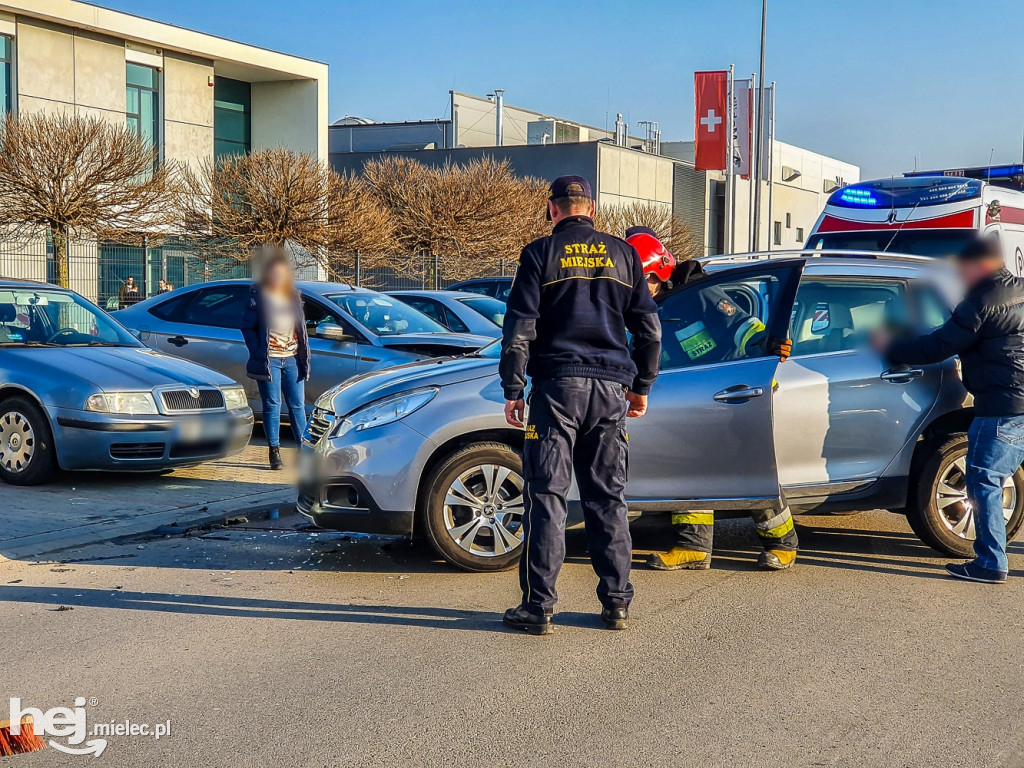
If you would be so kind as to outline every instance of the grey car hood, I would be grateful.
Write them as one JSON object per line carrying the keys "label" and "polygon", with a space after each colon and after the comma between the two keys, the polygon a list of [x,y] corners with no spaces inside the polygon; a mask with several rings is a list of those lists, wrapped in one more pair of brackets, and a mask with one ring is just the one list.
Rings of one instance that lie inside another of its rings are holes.
{"label": "grey car hood", "polygon": [[378,340],[381,345],[387,347],[399,347],[412,349],[417,347],[436,348],[448,348],[454,350],[476,350],[493,341],[492,338],[470,334],[439,332],[440,333],[404,334],[389,336],[379,336]]}
{"label": "grey car hood", "polygon": [[143,347],[68,347],[64,348],[11,348],[3,350],[4,366],[10,370],[23,369],[58,380],[76,377],[104,391],[139,391],[170,384],[180,384],[202,386],[227,386],[233,384],[232,380],[208,368]]}
{"label": "grey car hood", "polygon": [[344,416],[369,403],[394,394],[429,386],[439,387],[474,379],[497,375],[498,360],[486,357],[469,356],[456,358],[443,358],[413,362],[356,376],[324,393],[318,401],[318,405],[327,406],[337,415]]}

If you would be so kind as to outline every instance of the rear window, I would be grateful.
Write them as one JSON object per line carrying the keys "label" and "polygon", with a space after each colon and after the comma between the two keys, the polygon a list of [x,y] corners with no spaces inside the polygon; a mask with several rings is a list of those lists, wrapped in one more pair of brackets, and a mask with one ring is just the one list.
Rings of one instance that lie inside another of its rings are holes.
{"label": "rear window", "polygon": [[505,303],[494,298],[482,296],[478,298],[466,298],[458,300],[479,314],[483,316],[500,328],[503,324],[506,308]]}
{"label": "rear window", "polygon": [[811,234],[805,247],[811,250],[838,250],[877,251],[933,257],[948,257],[960,253],[969,241],[978,236],[974,230],[946,230],[869,231]]}

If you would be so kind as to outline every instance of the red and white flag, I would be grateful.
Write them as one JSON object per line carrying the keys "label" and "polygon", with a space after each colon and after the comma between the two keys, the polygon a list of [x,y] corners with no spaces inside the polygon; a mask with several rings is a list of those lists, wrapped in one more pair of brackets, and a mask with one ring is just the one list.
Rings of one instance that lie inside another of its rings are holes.
{"label": "red and white flag", "polygon": [[728,71],[707,71],[695,73],[695,170],[725,170],[728,162],[728,121],[727,117],[728,85]]}

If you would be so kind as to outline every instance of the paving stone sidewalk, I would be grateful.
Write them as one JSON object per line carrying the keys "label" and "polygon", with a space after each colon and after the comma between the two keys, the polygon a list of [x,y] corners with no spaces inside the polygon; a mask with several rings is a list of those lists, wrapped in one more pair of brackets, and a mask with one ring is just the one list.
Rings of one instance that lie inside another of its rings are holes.
{"label": "paving stone sidewalk", "polygon": [[[32,487],[0,485],[0,560],[26,559],[64,549],[153,531],[164,526],[185,528],[237,515],[261,516],[277,508],[282,514],[295,506],[294,475],[290,468],[276,472],[268,470],[266,442],[254,438],[253,444],[236,456],[163,475],[128,473],[62,473],[55,483]],[[282,449],[289,467],[293,465],[294,449]]]}

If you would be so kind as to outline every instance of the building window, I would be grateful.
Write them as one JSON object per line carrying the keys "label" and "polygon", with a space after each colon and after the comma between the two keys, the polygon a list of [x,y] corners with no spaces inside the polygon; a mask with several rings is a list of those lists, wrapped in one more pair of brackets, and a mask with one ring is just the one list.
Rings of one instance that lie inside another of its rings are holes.
{"label": "building window", "polygon": [[0,35],[0,112],[10,112],[13,107],[12,82],[12,38]]}
{"label": "building window", "polygon": [[249,153],[251,149],[251,83],[244,82],[221,77],[216,77],[214,89],[214,146],[215,158]]}
{"label": "building window", "polygon": [[132,63],[126,63],[126,114],[128,127],[144,139],[149,146],[159,148],[161,137],[160,133],[159,86],[160,73],[158,69]]}
{"label": "building window", "polygon": [[782,245],[782,222],[775,220],[773,228],[773,239],[774,245]]}
{"label": "building window", "polygon": [[785,225],[787,229],[791,228],[791,214],[787,212],[785,216]]}
{"label": "building window", "polygon": [[804,241],[804,228],[800,227],[796,227],[796,238],[798,242],[802,244]]}

